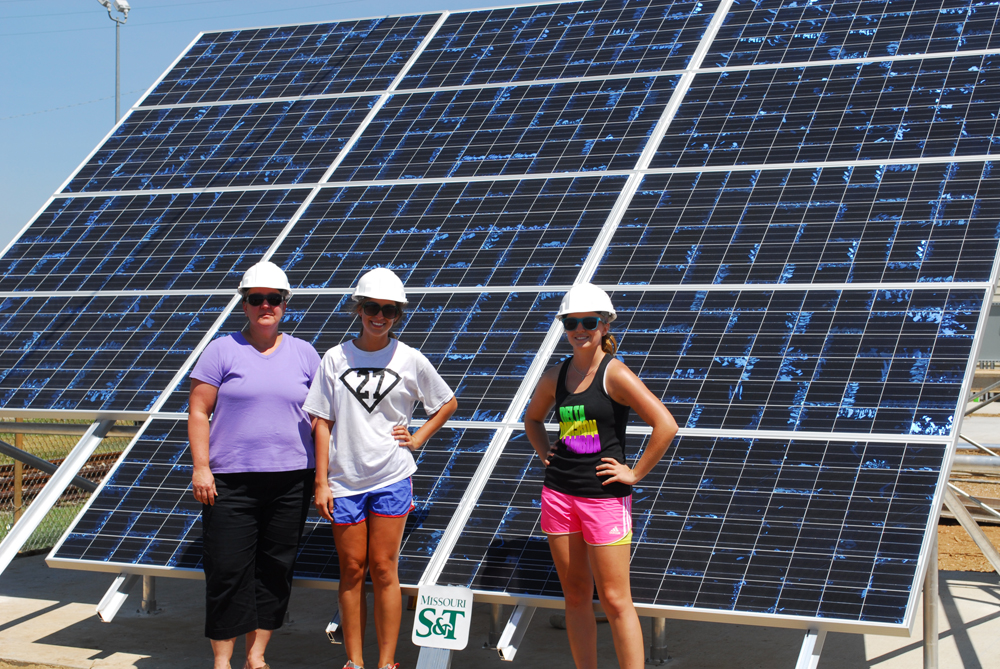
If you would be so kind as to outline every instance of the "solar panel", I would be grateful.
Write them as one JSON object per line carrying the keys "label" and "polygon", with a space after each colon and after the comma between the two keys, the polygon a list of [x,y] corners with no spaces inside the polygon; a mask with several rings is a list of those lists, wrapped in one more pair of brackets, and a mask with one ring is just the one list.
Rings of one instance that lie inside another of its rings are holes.
{"label": "solar panel", "polygon": [[139,109],[130,113],[101,148],[70,182],[64,192],[122,191],[162,189],[237,187],[279,184],[313,183],[318,182],[378,98],[360,97],[145,110]]}
{"label": "solar panel", "polygon": [[305,199],[309,191],[295,190],[216,191],[64,198],[54,199],[25,233],[15,240],[1,261],[0,291],[23,291],[218,290],[232,294],[241,276],[275,241]]}
{"label": "solar panel", "polygon": [[[190,574],[198,569],[197,518],[184,468],[187,371],[206,342],[240,327],[231,292],[244,269],[264,257],[287,269],[294,292],[284,329],[323,350],[350,337],[357,326],[344,304],[359,275],[376,265],[392,267],[412,294],[400,338],[425,352],[458,393],[459,411],[419,464],[419,510],[411,515],[401,568],[403,581],[466,584],[494,600],[559,604],[561,593],[537,522],[541,474],[519,424],[539,372],[569,352],[552,318],[563,291],[591,278],[613,294],[622,356],[684,426],[668,455],[635,491],[632,590],[642,613],[809,628],[904,633],[910,628],[934,526],[997,268],[999,218],[994,193],[996,6],[967,0],[866,2],[581,0],[546,4],[202,34],[59,192],[3,257],[4,409],[28,415],[42,410],[154,417],[49,559],[57,566]],[[322,584],[338,578],[329,529],[313,517],[300,551],[299,578]],[[628,451],[641,452],[648,429],[634,419]]]}

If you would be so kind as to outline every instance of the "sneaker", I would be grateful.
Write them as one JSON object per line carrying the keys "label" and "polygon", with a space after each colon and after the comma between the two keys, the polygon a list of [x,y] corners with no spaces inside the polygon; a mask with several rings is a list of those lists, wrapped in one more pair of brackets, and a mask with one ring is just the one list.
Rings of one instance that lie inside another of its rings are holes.
{"label": "sneaker", "polygon": [[348,660],[346,664],[344,665],[343,669],[362,669],[364,668],[356,664],[349,660]]}
{"label": "sneaker", "polygon": [[400,667],[399,663],[394,663],[396,664],[388,664],[383,667],[379,668],[382,669],[400,669]]}

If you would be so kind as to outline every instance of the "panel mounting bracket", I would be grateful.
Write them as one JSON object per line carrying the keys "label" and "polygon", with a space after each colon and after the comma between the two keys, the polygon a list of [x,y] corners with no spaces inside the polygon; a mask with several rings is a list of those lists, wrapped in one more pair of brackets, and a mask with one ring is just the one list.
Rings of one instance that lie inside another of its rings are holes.
{"label": "panel mounting bracket", "polygon": [[796,665],[796,669],[817,669],[818,664],[827,633],[825,630],[821,630],[809,629],[804,637]]}
{"label": "panel mounting bracket", "polygon": [[126,600],[130,591],[142,577],[138,574],[122,572],[115,579],[97,606],[96,611],[101,621],[106,623],[110,623]]}
{"label": "panel mounting bracket", "polygon": [[343,632],[340,622],[340,614],[338,609],[325,630],[330,643],[335,644],[343,644],[344,641]]}
{"label": "panel mounting bracket", "polygon": [[509,661],[513,660],[521,643],[536,609],[534,606],[516,605],[497,644],[497,650],[502,660]]}

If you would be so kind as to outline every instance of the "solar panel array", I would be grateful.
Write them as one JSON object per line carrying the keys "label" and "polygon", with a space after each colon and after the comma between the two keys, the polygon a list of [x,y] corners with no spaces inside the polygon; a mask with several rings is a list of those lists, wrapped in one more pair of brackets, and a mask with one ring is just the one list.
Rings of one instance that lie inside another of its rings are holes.
{"label": "solar panel array", "polygon": [[[388,265],[404,278],[411,301],[400,338],[427,354],[459,396],[459,412],[421,455],[400,565],[404,586],[437,581],[516,601],[557,600],[562,594],[538,522],[542,471],[520,427],[521,415],[539,372],[570,352],[552,321],[561,293],[574,282],[592,279],[613,294],[622,357],[675,414],[683,433],[634,494],[633,592],[641,612],[855,631],[899,631],[911,625],[932,528],[997,269],[997,178],[994,174],[997,5],[969,0],[859,2],[582,0],[547,4],[202,34],[72,176],[0,260],[0,402],[6,414],[150,417],[120,462],[49,558],[52,565],[95,570],[195,575],[200,568],[199,508],[188,491],[191,468],[184,429],[188,370],[205,343],[240,326],[232,292],[245,268],[266,257],[284,267],[295,289],[284,328],[324,351],[357,330],[346,296],[364,270]],[[324,585],[339,577],[329,527],[312,515],[299,556],[298,578]],[[633,417],[628,453],[641,454],[647,430]]]}

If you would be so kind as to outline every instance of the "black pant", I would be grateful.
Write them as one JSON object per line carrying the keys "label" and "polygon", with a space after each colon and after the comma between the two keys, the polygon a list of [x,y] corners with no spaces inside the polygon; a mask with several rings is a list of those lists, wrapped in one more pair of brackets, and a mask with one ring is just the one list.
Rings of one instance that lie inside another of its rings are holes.
{"label": "black pant", "polygon": [[218,496],[213,506],[203,505],[204,570],[206,581],[206,637],[215,640],[230,639],[259,629],[276,630],[282,625],[288,605],[296,555],[312,494],[313,469],[286,472],[217,474],[215,480]]}

